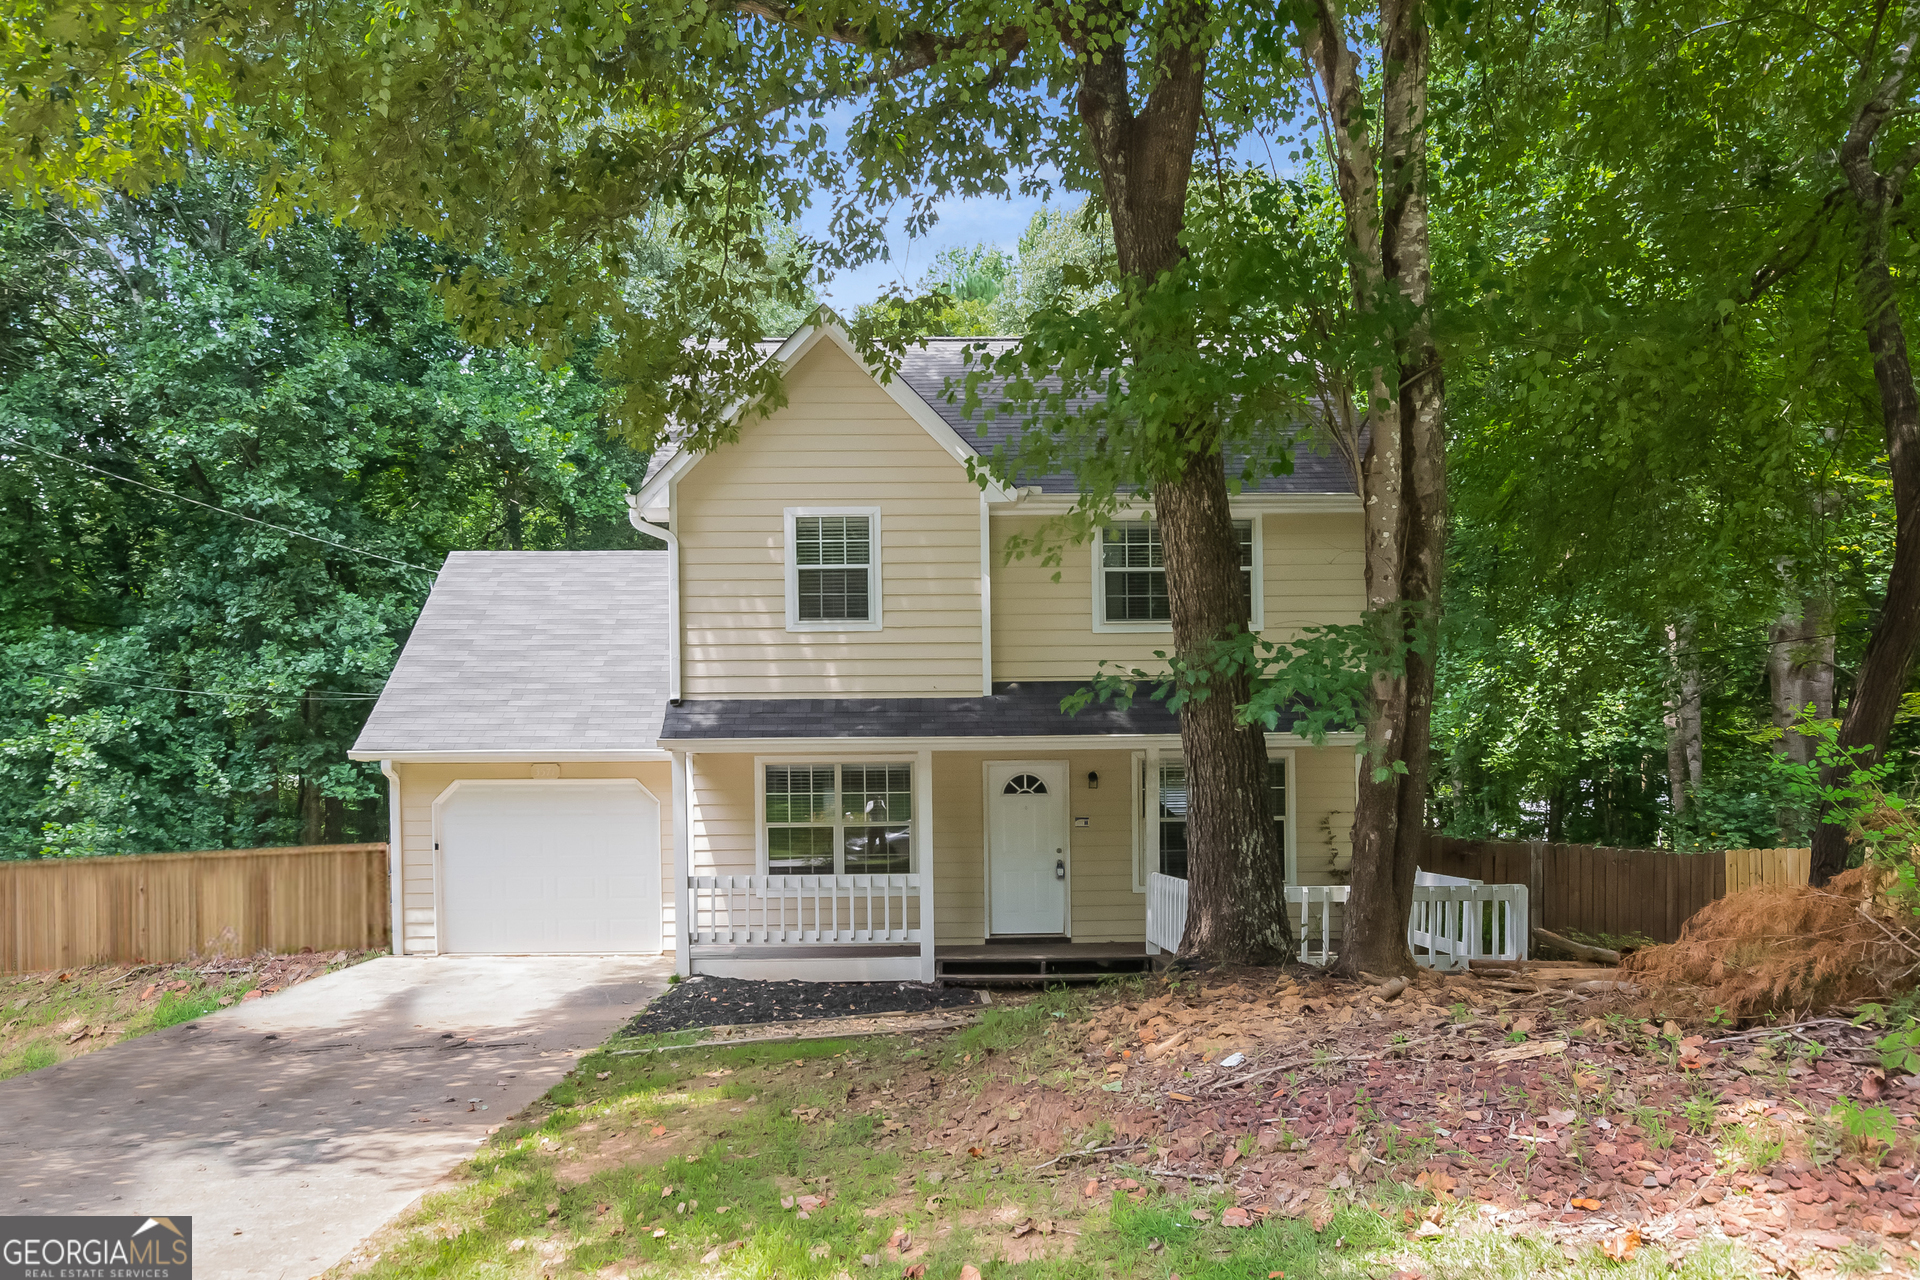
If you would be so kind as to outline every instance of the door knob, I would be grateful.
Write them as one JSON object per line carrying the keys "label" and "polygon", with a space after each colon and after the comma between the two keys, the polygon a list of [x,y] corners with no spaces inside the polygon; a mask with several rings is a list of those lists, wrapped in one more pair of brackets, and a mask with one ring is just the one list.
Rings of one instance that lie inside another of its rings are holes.
{"label": "door knob", "polygon": [[1064,860],[1056,860],[1055,878],[1064,880],[1065,874]]}

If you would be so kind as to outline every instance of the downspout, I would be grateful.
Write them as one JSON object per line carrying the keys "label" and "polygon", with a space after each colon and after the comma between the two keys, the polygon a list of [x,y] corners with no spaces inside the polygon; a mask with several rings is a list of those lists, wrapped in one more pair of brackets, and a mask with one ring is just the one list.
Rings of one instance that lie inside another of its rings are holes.
{"label": "downspout", "polygon": [[990,532],[990,515],[987,494],[982,489],[979,501],[980,529],[980,591],[981,629],[980,646],[982,670],[981,696],[990,697],[993,692],[992,633],[992,585],[991,572],[992,542]]}
{"label": "downspout", "polygon": [[389,877],[391,952],[396,956],[404,954],[403,882],[403,829],[400,778],[392,760],[383,758],[380,762],[381,773],[389,780]]}
{"label": "downspout", "polygon": [[[667,524],[658,524],[645,520],[637,506],[629,502],[629,520],[634,529],[667,542],[669,557],[668,625],[669,671],[668,702],[677,705],[682,699],[681,656],[680,545],[676,535]],[[677,481],[670,481],[668,488],[669,522],[677,496]]]}

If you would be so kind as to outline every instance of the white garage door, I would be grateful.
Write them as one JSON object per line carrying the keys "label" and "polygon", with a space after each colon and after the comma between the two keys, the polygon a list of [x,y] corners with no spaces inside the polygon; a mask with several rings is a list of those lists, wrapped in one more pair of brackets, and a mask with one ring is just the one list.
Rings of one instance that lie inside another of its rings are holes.
{"label": "white garage door", "polygon": [[600,953],[651,952],[660,950],[660,819],[658,802],[636,783],[567,781],[533,782],[463,782],[439,804],[441,950],[454,953]]}

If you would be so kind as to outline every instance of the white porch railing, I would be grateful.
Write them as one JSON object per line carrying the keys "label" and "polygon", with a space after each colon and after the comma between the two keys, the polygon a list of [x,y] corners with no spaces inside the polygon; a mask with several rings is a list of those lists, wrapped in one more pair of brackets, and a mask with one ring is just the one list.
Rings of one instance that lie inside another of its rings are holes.
{"label": "white porch railing", "polygon": [[695,876],[688,879],[691,916],[687,923],[690,941],[696,945],[871,944],[919,944],[922,936],[922,875],[916,874],[824,876]]}
{"label": "white porch railing", "polygon": [[1188,889],[1187,880],[1158,873],[1150,873],[1147,878],[1146,951],[1150,955],[1162,952],[1177,952],[1184,935],[1188,908]]}
{"label": "white porch railing", "polygon": [[[1528,898],[1526,885],[1458,882],[1443,884],[1416,883],[1407,939],[1417,962],[1430,968],[1462,969],[1469,959],[1523,960],[1528,958]],[[1299,907],[1295,930],[1301,961],[1323,965],[1333,960],[1333,907],[1347,903],[1350,889],[1343,885],[1288,886],[1285,891],[1290,910]],[[1156,873],[1148,874],[1146,940],[1149,953],[1177,951],[1184,934],[1188,900],[1186,881]],[[1450,879],[1422,874],[1421,880]]]}

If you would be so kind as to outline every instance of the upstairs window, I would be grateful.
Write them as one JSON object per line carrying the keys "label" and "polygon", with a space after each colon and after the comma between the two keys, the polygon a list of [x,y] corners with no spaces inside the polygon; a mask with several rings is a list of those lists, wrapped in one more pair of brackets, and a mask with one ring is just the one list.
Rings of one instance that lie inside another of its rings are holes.
{"label": "upstairs window", "polygon": [[[1170,625],[1171,612],[1159,523],[1138,520],[1104,526],[1096,543],[1095,622],[1099,629],[1164,630]],[[1257,582],[1258,559],[1252,520],[1237,520],[1243,609],[1251,627],[1259,626]]]}
{"label": "upstairs window", "polygon": [[764,810],[768,875],[906,874],[912,870],[912,765],[911,764],[765,765]]}
{"label": "upstairs window", "polygon": [[846,631],[880,628],[880,589],[878,553],[879,511],[869,508],[849,509],[792,508],[786,512],[787,620],[788,630]]}

